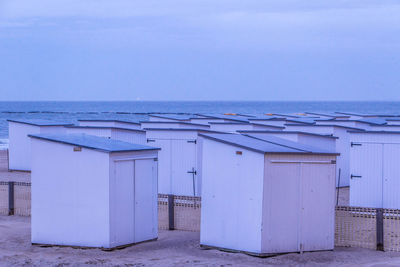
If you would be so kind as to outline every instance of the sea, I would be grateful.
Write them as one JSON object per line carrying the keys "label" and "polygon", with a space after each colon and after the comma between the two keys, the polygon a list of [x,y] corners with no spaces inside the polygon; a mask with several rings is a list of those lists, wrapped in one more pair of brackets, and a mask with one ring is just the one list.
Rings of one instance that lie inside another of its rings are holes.
{"label": "sea", "polygon": [[377,102],[371,101],[367,102],[335,101],[292,101],[288,102],[282,101],[121,101],[105,102],[91,101],[79,102],[51,101],[23,102],[12,101],[8,102],[0,102],[0,149],[8,147],[8,128],[7,119],[48,119],[76,123],[78,119],[126,119],[138,121],[147,120],[149,113],[160,113],[158,114],[177,113],[187,114],[196,113],[213,113],[217,114],[228,113],[254,114],[255,115],[267,113],[290,113],[313,112],[336,112],[334,111],[374,114],[400,114],[400,102]]}

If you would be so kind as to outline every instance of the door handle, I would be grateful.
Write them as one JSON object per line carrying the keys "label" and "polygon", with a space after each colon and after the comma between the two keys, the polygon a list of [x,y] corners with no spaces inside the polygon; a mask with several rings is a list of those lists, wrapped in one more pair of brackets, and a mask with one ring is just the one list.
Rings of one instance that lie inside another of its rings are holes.
{"label": "door handle", "polygon": [[362,178],[362,176],[355,175],[351,175],[351,179],[356,178]]}
{"label": "door handle", "polygon": [[197,175],[197,171],[187,171],[188,174],[192,174]]}

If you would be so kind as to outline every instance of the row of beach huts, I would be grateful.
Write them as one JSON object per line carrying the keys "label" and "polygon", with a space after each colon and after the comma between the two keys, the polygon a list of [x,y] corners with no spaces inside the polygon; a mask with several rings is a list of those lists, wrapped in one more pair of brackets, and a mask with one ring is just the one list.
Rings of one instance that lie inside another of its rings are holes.
{"label": "row of beach huts", "polygon": [[214,247],[260,255],[305,251],[330,250],[334,245],[334,213],[336,187],[350,187],[350,206],[400,209],[400,163],[400,116],[342,113],[332,113],[270,114],[251,115],[239,114],[149,114],[149,121],[140,121],[93,119],[79,120],[78,125],[46,120],[9,120],[9,170],[31,171],[32,193],[32,243],[37,244],[114,248],[156,239],[158,235],[157,194],[201,197],[201,217],[200,244],[205,247]]}

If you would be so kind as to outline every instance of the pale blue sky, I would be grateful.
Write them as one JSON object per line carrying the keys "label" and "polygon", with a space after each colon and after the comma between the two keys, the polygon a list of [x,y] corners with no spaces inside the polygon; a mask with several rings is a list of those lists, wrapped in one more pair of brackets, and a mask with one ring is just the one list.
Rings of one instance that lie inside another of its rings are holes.
{"label": "pale blue sky", "polygon": [[0,0],[0,100],[255,100],[400,100],[400,1],[370,0],[351,1],[335,0],[281,0],[277,1],[229,0],[214,1],[206,0],[168,0],[164,1],[104,0]]}

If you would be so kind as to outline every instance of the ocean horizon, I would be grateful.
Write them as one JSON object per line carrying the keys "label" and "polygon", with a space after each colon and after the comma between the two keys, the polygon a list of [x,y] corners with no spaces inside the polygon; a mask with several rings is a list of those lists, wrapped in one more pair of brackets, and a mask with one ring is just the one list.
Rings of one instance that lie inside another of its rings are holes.
{"label": "ocean horizon", "polygon": [[376,114],[400,114],[400,101],[0,101],[0,149],[8,146],[8,126],[7,119],[49,119],[74,123],[79,119],[126,119],[138,121],[143,120],[147,120],[148,113],[230,113],[252,114],[275,113],[329,112],[336,112],[334,111]]}

